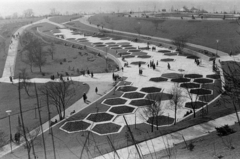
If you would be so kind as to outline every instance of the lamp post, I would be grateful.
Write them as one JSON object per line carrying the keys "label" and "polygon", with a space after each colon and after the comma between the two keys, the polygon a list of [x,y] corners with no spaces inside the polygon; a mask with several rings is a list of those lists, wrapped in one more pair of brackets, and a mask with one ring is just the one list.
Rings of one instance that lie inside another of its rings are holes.
{"label": "lamp post", "polygon": [[219,40],[217,38],[216,43],[217,43],[216,54],[216,58],[218,55],[218,46]]}
{"label": "lamp post", "polygon": [[12,154],[12,138],[11,125],[10,115],[12,111],[13,110],[7,110],[6,112],[8,116],[9,122],[10,138],[10,142],[11,152]]}

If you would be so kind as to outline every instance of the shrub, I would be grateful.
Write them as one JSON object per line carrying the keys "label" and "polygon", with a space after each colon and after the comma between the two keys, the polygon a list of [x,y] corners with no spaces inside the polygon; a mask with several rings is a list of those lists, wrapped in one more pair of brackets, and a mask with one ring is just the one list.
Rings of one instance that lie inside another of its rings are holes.
{"label": "shrub", "polygon": [[221,127],[215,127],[216,131],[217,131],[217,135],[220,136],[226,136],[230,134],[237,132],[228,126],[230,125],[225,125]]}

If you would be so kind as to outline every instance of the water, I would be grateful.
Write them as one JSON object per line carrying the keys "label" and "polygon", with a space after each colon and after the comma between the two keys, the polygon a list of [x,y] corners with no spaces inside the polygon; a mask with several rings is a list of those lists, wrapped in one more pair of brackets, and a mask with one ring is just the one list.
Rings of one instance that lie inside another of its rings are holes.
{"label": "water", "polygon": [[[109,1],[105,0],[90,0],[86,1],[82,0],[33,0],[0,0],[0,15],[4,16],[11,15],[16,12],[20,15],[22,15],[23,11],[27,9],[33,9],[35,15],[40,15],[49,14],[51,8],[55,8],[59,12],[62,14],[66,14],[66,12],[70,13],[82,13],[87,12],[85,13],[93,12],[97,13],[102,12],[106,12],[139,11],[147,10],[156,11],[166,9],[170,11],[172,5],[174,9],[179,9],[186,5],[189,8],[193,7],[193,6],[199,9],[204,9],[210,12],[217,11],[240,11],[240,8],[235,7],[240,5],[240,0],[142,0],[113,0]],[[226,6],[226,1],[228,2]]]}

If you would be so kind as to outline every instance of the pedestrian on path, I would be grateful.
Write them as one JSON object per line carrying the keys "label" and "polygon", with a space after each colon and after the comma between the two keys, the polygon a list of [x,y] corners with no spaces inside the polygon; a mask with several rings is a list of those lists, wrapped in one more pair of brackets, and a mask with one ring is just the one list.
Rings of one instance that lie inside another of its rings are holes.
{"label": "pedestrian on path", "polygon": [[91,72],[91,78],[93,78],[93,72]]}
{"label": "pedestrian on path", "polygon": [[98,94],[98,88],[96,86],[95,91],[95,93]]}
{"label": "pedestrian on path", "polygon": [[83,96],[84,103],[86,103],[87,97],[86,93],[84,93]]}
{"label": "pedestrian on path", "polygon": [[168,66],[167,66],[170,71],[171,67],[169,63],[168,62]]}
{"label": "pedestrian on path", "polygon": [[13,84],[13,79],[11,75],[9,78],[11,83]]}

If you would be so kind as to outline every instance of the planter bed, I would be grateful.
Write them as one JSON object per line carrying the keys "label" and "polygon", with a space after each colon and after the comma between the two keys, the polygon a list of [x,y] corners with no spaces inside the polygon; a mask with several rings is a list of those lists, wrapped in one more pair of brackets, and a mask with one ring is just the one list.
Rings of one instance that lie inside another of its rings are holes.
{"label": "planter bed", "polygon": [[95,114],[90,114],[86,119],[93,122],[99,122],[108,121],[112,120],[112,119],[114,116],[110,114],[106,113],[97,113]]}
{"label": "planter bed", "polygon": [[134,113],[132,112],[136,109],[135,108],[128,106],[119,106],[115,107],[112,107],[109,111],[116,114],[121,114]]}
{"label": "planter bed", "polygon": [[115,133],[119,131],[121,128],[121,126],[113,123],[106,123],[102,124],[96,124],[92,129],[92,131],[99,133],[97,134],[102,134],[102,135],[111,133]]}
{"label": "planter bed", "polygon": [[103,103],[103,104],[112,105],[110,106],[115,105],[119,105],[124,104],[128,101],[127,100],[120,98],[114,98],[110,99],[106,99]]}
{"label": "planter bed", "polygon": [[173,124],[174,120],[173,118],[166,116],[160,115],[162,116],[158,116],[154,118],[152,117],[150,117],[147,121],[147,123],[152,124],[152,120],[153,121],[153,125],[158,126],[164,125],[168,125]]}

